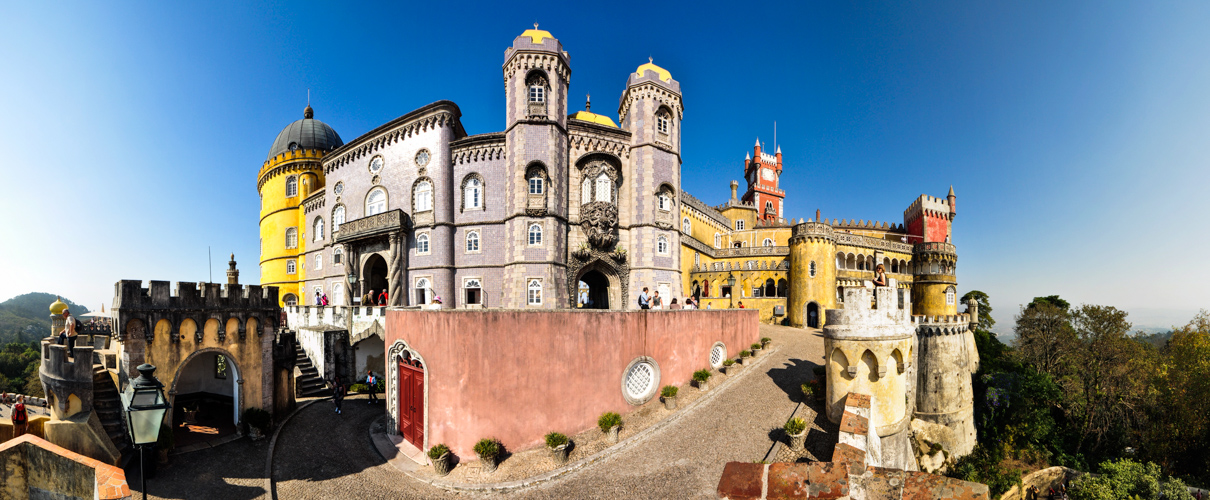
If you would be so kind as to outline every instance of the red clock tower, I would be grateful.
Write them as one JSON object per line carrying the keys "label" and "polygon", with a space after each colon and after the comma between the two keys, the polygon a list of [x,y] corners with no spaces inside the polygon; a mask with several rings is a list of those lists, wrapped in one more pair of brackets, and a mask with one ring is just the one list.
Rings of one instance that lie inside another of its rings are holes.
{"label": "red clock tower", "polygon": [[783,211],[784,191],[779,188],[779,179],[782,172],[782,154],[778,145],[774,156],[762,152],[762,146],[758,138],[755,145],[753,155],[745,157],[745,178],[747,182],[747,190],[743,196],[742,201],[753,205],[757,210],[758,218],[764,220],[775,221],[780,218]]}

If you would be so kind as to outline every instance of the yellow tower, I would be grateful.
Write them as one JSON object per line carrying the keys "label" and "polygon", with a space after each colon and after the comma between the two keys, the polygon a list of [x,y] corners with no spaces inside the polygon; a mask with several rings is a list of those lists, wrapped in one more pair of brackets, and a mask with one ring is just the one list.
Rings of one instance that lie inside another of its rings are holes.
{"label": "yellow tower", "polygon": [[797,327],[821,328],[825,322],[825,310],[839,307],[837,303],[834,230],[830,225],[818,222],[799,223],[793,227],[793,235],[789,241],[790,253],[789,280],[790,286],[787,304],[787,316],[791,325]]}
{"label": "yellow tower", "polygon": [[956,275],[955,271],[957,258],[955,245],[939,241],[915,244],[913,261],[915,278],[912,286],[913,306],[912,311],[914,315],[937,316],[948,316],[957,314]]}
{"label": "yellow tower", "polygon": [[323,190],[324,176],[320,160],[328,153],[343,145],[341,138],[330,126],[313,118],[313,109],[308,105],[304,111],[304,118],[293,122],[280,132],[270,150],[267,159],[258,173],[257,188],[261,199],[260,222],[260,259],[261,285],[279,286],[279,298],[282,306],[302,302],[301,284],[305,278],[305,267],[302,256],[305,251],[307,227],[300,207],[306,198]]}

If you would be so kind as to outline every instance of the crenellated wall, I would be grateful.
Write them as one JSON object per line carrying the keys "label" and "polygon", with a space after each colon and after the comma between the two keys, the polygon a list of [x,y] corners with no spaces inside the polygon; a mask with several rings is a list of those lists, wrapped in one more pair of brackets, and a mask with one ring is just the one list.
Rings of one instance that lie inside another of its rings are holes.
{"label": "crenellated wall", "polygon": [[953,459],[971,453],[976,443],[976,435],[974,426],[972,376],[978,369],[979,359],[973,335],[969,327],[972,315],[967,314],[938,316],[914,316],[913,323],[917,329],[919,370],[916,394],[916,419],[946,427],[951,431],[931,440],[943,445]]}

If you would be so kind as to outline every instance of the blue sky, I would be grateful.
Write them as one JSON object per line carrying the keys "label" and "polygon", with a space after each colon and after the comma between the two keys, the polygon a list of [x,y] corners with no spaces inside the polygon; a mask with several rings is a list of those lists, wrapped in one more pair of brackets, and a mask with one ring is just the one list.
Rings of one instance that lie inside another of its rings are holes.
{"label": "blue sky", "polygon": [[278,130],[301,116],[309,87],[317,117],[331,125],[347,140],[438,98],[458,102],[469,134],[501,130],[504,118],[500,67],[505,47],[534,21],[553,33],[571,54],[573,112],[591,92],[595,111],[613,116],[627,74],[650,56],[681,82],[684,96],[682,188],[709,203],[722,202],[757,136],[772,147],[774,120],[786,163],[787,214],[796,217],[849,218],[901,222],[903,209],[920,193],[943,197],[952,183],[959,198],[953,241],[959,246],[959,290],[981,289],[991,295],[1000,328],[1008,328],[1019,305],[1038,295],[1058,294],[1075,303],[1107,304],[1127,309],[1138,327],[1183,324],[1210,302],[1210,273],[1199,257],[1210,244],[1203,218],[1210,213],[1210,29],[1210,3],[971,2],[615,3],[529,11],[463,3],[352,4],[316,3],[9,3],[0,19],[0,170],[7,185],[1,198],[0,299],[31,291],[57,292],[91,307],[110,302],[117,279],[207,280],[207,247],[214,249],[214,279],[222,281],[227,253],[235,252],[245,282],[258,282],[256,174]]}

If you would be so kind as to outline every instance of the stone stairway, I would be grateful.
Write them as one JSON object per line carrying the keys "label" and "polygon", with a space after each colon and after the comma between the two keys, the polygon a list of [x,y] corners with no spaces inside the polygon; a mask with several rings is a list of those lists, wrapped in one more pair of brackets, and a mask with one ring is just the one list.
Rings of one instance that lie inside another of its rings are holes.
{"label": "stone stairway", "polygon": [[296,356],[296,364],[297,374],[295,380],[297,397],[326,397],[332,394],[326,383],[300,345],[295,344]]}
{"label": "stone stairway", "polygon": [[126,456],[133,450],[123,416],[123,410],[120,395],[108,371],[102,364],[94,364],[93,403],[94,409],[109,437],[121,455]]}

